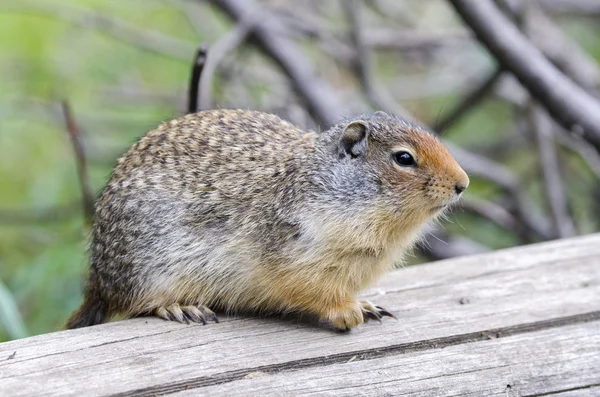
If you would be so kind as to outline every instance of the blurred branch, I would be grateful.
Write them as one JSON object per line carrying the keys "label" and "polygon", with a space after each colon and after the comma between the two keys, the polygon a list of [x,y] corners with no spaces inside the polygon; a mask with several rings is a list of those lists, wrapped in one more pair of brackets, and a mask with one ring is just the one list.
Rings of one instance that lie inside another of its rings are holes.
{"label": "blurred branch", "polygon": [[[363,45],[373,50],[408,52],[429,52],[449,47],[462,45],[469,42],[473,35],[469,30],[458,30],[441,33],[435,33],[423,32],[410,29],[403,29],[379,28],[371,27],[362,30],[362,37]],[[339,38],[325,27],[314,15],[303,12],[293,7],[278,10],[285,19],[286,26],[298,32],[307,37],[319,40],[322,44],[324,51],[330,54],[335,58],[345,62],[351,60],[355,55],[353,50],[346,41]],[[341,5],[346,7],[345,1]]]}
{"label": "blurred branch", "polygon": [[484,98],[494,87],[504,72],[501,68],[497,68],[487,77],[461,100],[448,114],[443,116],[436,124],[436,130],[440,132],[440,133],[444,131],[471,109],[481,103]]}
{"label": "blurred branch", "polygon": [[550,13],[567,14],[580,16],[597,17],[600,13],[600,3],[596,0],[538,0],[542,7]]}
{"label": "blurred branch", "polygon": [[208,54],[200,82],[200,94],[199,108],[203,110],[210,109],[214,107],[212,99],[212,94],[213,78],[219,65],[228,53],[232,51],[246,40],[259,15],[248,15],[246,20],[240,20],[232,31],[220,39],[212,46],[211,50]]}
{"label": "blurred branch", "polygon": [[523,2],[519,0],[495,0],[499,5],[506,10],[523,32],[540,51],[559,69],[577,83],[593,94],[600,82],[600,70],[595,60],[582,50],[580,46],[563,32],[561,28],[546,15],[537,2]]}
{"label": "blurred branch", "polygon": [[407,51],[413,51],[417,50],[424,51],[455,45],[464,45],[472,36],[471,32],[462,30],[439,33],[432,33],[420,32],[412,30],[403,30],[380,28],[373,28],[364,32],[364,45],[380,50]]}
{"label": "blurred branch", "polygon": [[62,107],[67,131],[75,153],[80,186],[82,195],[82,200],[85,220],[88,227],[92,224],[94,212],[94,195],[90,187],[86,164],[85,153],[81,141],[81,132],[73,116],[68,102],[65,99],[62,103]]}
{"label": "blurred branch", "polygon": [[534,241],[531,237],[531,233],[523,223],[504,208],[502,206],[490,201],[471,197],[462,200],[459,208],[490,220],[499,226],[515,234],[525,243],[530,243]]}
{"label": "blurred branch", "polygon": [[525,15],[524,28],[527,35],[538,48],[562,71],[576,82],[589,91],[596,90],[600,82],[600,69],[596,61],[581,48],[580,45],[570,38],[549,18],[544,13],[535,3],[529,1]]}
{"label": "blurred branch", "polygon": [[373,72],[371,50],[365,45],[364,38],[364,30],[362,24],[361,0],[347,0],[342,3],[349,19],[351,27],[351,38],[356,50],[353,62],[354,68],[359,79],[364,94],[376,109],[407,118],[409,115],[407,111],[397,104],[391,95],[380,87],[377,83]]}
{"label": "blurred branch", "polygon": [[472,176],[478,176],[491,181],[497,184],[505,190],[510,200],[512,209],[515,215],[524,226],[530,231],[546,240],[557,238],[550,225],[543,217],[541,217],[535,207],[527,198],[524,188],[517,177],[506,167],[487,158],[463,149],[448,142],[444,142],[452,153],[459,161],[466,172]]}
{"label": "blurred branch", "polygon": [[[600,69],[594,60],[592,59],[551,20],[544,13],[538,6],[538,3],[529,2],[525,3],[518,0],[496,0],[513,18],[517,22],[524,32],[556,66],[574,80],[593,93],[600,82]],[[556,125],[554,136],[558,143],[579,155],[597,177],[600,178],[600,153],[590,144],[579,136],[570,134],[561,127]],[[521,107],[528,106],[529,100],[526,95],[523,101],[515,101],[511,98],[506,98]]]}
{"label": "blurred branch", "polygon": [[278,7],[277,12],[281,17],[283,22],[289,29],[290,35],[301,35],[301,37],[317,40],[322,47],[323,52],[329,54],[334,58],[345,63],[351,61],[354,55],[354,51],[347,42],[329,30],[329,28],[313,13],[302,10],[292,4],[288,7]]}
{"label": "blurred branch", "polygon": [[60,20],[86,30],[93,29],[101,31],[117,39],[145,50],[177,59],[188,61],[195,50],[193,45],[183,40],[177,39],[155,31],[140,28],[125,21],[73,6],[66,6],[62,3],[50,3],[42,1],[20,0],[19,1],[5,2],[0,2],[0,11],[44,15]]}
{"label": "blurred branch", "polygon": [[600,103],[572,81],[566,77],[529,42],[513,24],[509,22],[491,0],[449,0],[461,17],[474,31],[479,39],[506,69],[512,72],[529,92],[534,97],[546,108],[553,118],[568,130],[574,133],[580,133],[596,147],[600,149]]}
{"label": "blurred branch", "polygon": [[563,183],[560,173],[558,156],[556,151],[556,147],[550,134],[552,130],[552,123],[545,112],[536,105],[532,105],[530,112],[530,118],[540,160],[541,171],[543,176],[544,187],[549,205],[555,230],[560,238],[570,237],[576,234],[575,226],[569,214],[567,201]]}
{"label": "blurred branch", "polygon": [[[597,178],[600,178],[600,154],[596,148],[582,137],[571,133],[567,131],[560,125],[554,123],[553,128],[559,130],[555,136],[559,144],[580,156]],[[525,107],[530,98],[527,93],[519,94],[520,85],[507,84],[503,80],[503,84],[499,84],[496,90],[496,95],[518,107]],[[510,150],[510,146],[504,145],[501,150]]]}
{"label": "blurred branch", "polygon": [[560,144],[580,156],[583,161],[587,164],[591,171],[595,174],[596,178],[600,180],[600,153],[586,141],[579,137],[574,137],[569,135],[560,128],[560,126],[557,126],[559,131],[555,136]]}
{"label": "blurred branch", "polygon": [[251,31],[251,39],[257,43],[259,48],[275,61],[289,77],[296,92],[304,99],[311,114],[323,125],[331,125],[335,123],[343,112],[343,108],[337,97],[325,82],[320,81],[315,77],[310,63],[295,43],[281,35],[281,31],[286,29],[278,19],[276,15],[263,8],[252,0],[213,0],[212,4],[226,13],[237,22],[242,21],[260,13],[262,18],[253,25]]}
{"label": "blurred branch", "polygon": [[191,73],[188,94],[188,113],[194,113],[198,111],[198,94],[200,79],[203,70],[205,66],[207,54],[208,47],[206,44],[202,44],[197,51],[195,55]]}

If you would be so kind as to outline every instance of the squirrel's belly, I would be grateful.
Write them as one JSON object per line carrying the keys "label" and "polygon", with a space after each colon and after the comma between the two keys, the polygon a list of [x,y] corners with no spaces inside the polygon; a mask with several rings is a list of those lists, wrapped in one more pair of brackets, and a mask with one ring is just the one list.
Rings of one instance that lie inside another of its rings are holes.
{"label": "squirrel's belly", "polygon": [[341,256],[328,253],[314,262],[315,256],[310,256],[310,261],[291,261],[268,265],[262,264],[254,269],[250,277],[251,287],[250,293],[244,295],[244,300],[233,301],[233,307],[243,309],[267,312],[295,312],[314,311],[314,308],[345,299],[352,298],[359,292],[370,285],[393,266],[394,261],[387,257],[369,257],[362,255],[345,255]]}
{"label": "squirrel's belly", "polygon": [[203,305],[215,310],[234,312],[256,311],[265,312],[308,311],[320,302],[353,296],[376,281],[393,266],[397,253],[385,252],[375,256],[364,252],[346,252],[322,250],[317,245],[302,253],[292,250],[293,254],[285,260],[285,255],[276,260],[272,257],[267,263],[260,249],[253,244],[221,238],[196,239],[191,245],[183,235],[178,244],[167,244],[171,249],[162,248],[154,263],[148,263],[131,306],[128,311],[132,315],[147,312],[176,303],[183,305]]}
{"label": "squirrel's belly", "polygon": [[252,268],[256,267],[259,256],[251,249],[243,244],[231,244],[225,243],[215,246],[205,242],[189,246],[184,257],[180,253],[172,257],[163,254],[155,263],[146,264],[146,274],[135,293],[136,297],[129,311],[133,314],[146,312],[175,303],[187,305],[204,305],[215,309],[230,310],[232,305],[238,302],[240,296],[247,296],[247,288],[253,284],[249,277]]}

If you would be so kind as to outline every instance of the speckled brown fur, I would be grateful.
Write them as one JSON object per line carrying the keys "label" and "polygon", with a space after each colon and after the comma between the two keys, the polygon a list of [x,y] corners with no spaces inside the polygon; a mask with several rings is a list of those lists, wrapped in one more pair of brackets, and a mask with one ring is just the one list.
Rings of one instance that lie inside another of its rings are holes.
{"label": "speckled brown fur", "polygon": [[[467,176],[437,138],[415,125],[381,112],[344,121],[320,134],[303,131],[273,115],[247,110],[212,110],[189,115],[163,124],[139,140],[119,161],[97,204],[91,247],[91,267],[83,305],[66,324],[69,328],[96,324],[117,315],[134,316],[150,313],[179,321],[204,321],[206,316],[216,319],[209,309],[236,312],[309,312],[341,329],[349,329],[374,316],[371,304],[358,302],[354,296],[400,260],[404,251],[413,244],[424,224],[457,199],[456,184],[468,185]],[[400,167],[392,155],[399,150],[409,151],[418,161],[415,167]]]}

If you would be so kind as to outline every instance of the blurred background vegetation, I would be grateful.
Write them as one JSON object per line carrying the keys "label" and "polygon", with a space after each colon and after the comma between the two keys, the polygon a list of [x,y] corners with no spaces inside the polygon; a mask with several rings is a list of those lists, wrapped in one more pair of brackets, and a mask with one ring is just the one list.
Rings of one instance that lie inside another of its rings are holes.
{"label": "blurred background vegetation", "polygon": [[[285,72],[247,36],[248,26],[236,26],[217,3],[188,0],[0,0],[0,341],[57,330],[80,302],[89,230],[85,223],[76,158],[61,104],[67,100],[85,155],[89,185],[96,194],[103,187],[118,156],[142,135],[162,122],[186,113],[189,78],[195,51],[202,42],[221,58],[208,88],[213,106],[250,108],[274,112],[297,124],[312,129],[327,127],[310,113]],[[341,99],[336,118],[383,107],[442,130],[444,139],[465,150],[456,154],[459,161],[471,170],[472,182],[463,207],[457,208],[412,259],[412,263],[495,249],[600,230],[600,165],[597,150],[567,135],[550,121],[543,137],[550,143],[556,175],[546,175],[532,103],[515,79],[497,70],[495,62],[476,41],[444,0],[413,1],[272,1],[257,2],[259,17],[278,23],[274,30],[298,50],[319,81],[325,82]],[[600,60],[600,12],[580,7],[585,1],[539,1],[534,10],[521,10],[519,16],[543,15],[550,28],[533,42],[540,47],[564,41],[569,49],[561,52],[578,61],[572,77],[592,93],[600,81],[596,63]],[[547,198],[558,176],[563,214],[556,214],[556,201]],[[464,112],[453,112],[459,104],[467,104]]]}

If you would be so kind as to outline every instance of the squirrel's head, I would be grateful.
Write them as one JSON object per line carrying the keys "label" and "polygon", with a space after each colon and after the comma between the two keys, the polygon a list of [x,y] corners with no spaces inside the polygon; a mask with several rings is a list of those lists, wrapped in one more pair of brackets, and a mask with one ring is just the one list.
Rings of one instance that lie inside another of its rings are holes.
{"label": "squirrel's head", "polygon": [[434,217],[450,205],[456,202],[469,183],[469,178],[439,139],[423,128],[382,112],[366,115],[339,124],[331,129],[330,147],[336,145],[338,170],[347,179],[353,176],[357,179],[352,185],[355,189],[366,189],[372,192],[370,197],[376,197],[377,206],[384,211],[390,211],[402,217],[413,218],[409,223],[418,223]]}

